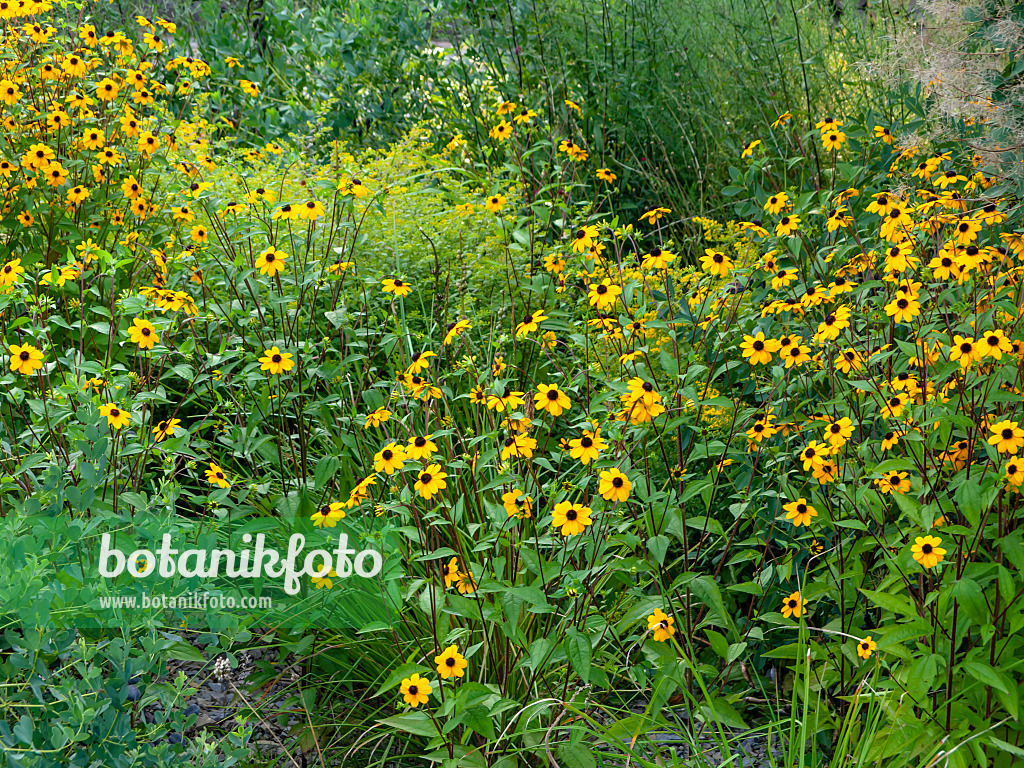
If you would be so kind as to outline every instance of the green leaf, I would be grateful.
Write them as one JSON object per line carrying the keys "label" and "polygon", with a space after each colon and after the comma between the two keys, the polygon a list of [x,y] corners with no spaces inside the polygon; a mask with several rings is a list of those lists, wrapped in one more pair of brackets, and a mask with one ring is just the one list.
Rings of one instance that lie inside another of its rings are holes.
{"label": "green leaf", "polygon": [[896,595],[882,591],[875,591],[864,589],[859,589],[871,602],[887,611],[911,617],[916,617],[918,613],[910,599],[900,595]]}
{"label": "green leaf", "polygon": [[648,539],[647,544],[648,551],[652,554],[659,565],[664,565],[665,559],[670,541],[666,536],[659,534]]}
{"label": "green leaf", "polygon": [[596,768],[597,764],[593,753],[588,746],[581,744],[574,745],[570,744],[562,744],[557,750],[559,764],[568,768]]}
{"label": "green leaf", "polygon": [[591,667],[591,646],[589,637],[574,627],[569,630],[563,643],[566,654],[573,668],[585,684],[590,681]]}
{"label": "green leaf", "polygon": [[420,736],[431,737],[437,735],[437,730],[433,723],[425,712],[410,712],[378,720],[377,722],[405,732]]}
{"label": "green leaf", "polygon": [[729,652],[729,645],[725,637],[720,632],[708,629],[706,631],[712,650],[723,659],[727,659]]}

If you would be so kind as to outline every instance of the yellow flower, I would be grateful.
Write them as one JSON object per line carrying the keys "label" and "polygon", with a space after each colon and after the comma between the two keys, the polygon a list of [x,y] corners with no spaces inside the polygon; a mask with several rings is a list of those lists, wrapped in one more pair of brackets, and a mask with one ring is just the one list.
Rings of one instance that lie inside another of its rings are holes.
{"label": "yellow flower", "polygon": [[271,246],[257,256],[255,263],[256,269],[262,274],[273,277],[280,271],[284,269],[287,257],[286,253]]}
{"label": "yellow flower", "polygon": [[210,461],[208,469],[204,472],[209,483],[219,486],[221,488],[230,488],[230,483],[223,469],[214,462]]}
{"label": "yellow flower", "polygon": [[857,653],[859,657],[866,660],[870,657],[873,651],[877,648],[877,643],[873,641],[872,636],[869,635],[858,642],[857,647]]}
{"label": "yellow flower", "polygon": [[798,591],[793,593],[783,601],[782,613],[785,618],[799,618],[805,611],[806,601],[802,599],[800,592]]}
{"label": "yellow flower", "polygon": [[500,194],[496,194],[489,197],[486,202],[486,208],[493,213],[498,213],[506,203],[506,197]]}
{"label": "yellow flower", "polygon": [[448,475],[442,471],[440,465],[435,463],[428,466],[418,473],[414,488],[423,498],[429,500],[443,489],[448,488],[445,479]]}
{"label": "yellow flower", "polygon": [[509,517],[516,517],[519,519],[531,518],[532,514],[532,506],[533,500],[531,496],[526,496],[521,489],[517,488],[502,494],[503,506]]}
{"label": "yellow flower", "polygon": [[264,355],[258,359],[261,364],[261,370],[266,371],[273,375],[289,371],[294,367],[294,361],[291,353],[283,352],[275,345],[269,349],[265,350]]}
{"label": "yellow flower", "polygon": [[181,420],[177,418],[159,421],[153,429],[153,433],[155,442],[160,442],[168,437],[173,437],[175,430],[181,425]]}
{"label": "yellow flower", "polygon": [[922,537],[916,537],[915,542],[911,549],[914,560],[921,564],[926,569],[930,569],[943,560],[947,550],[940,547],[942,540],[938,537],[929,535]]}
{"label": "yellow flower", "polygon": [[558,528],[563,536],[573,536],[581,534],[592,524],[591,509],[580,504],[567,501],[563,501],[555,505],[553,512],[553,525]]}
{"label": "yellow flower", "polygon": [[152,349],[159,340],[159,336],[156,332],[155,326],[147,320],[139,318],[134,318],[132,326],[128,329],[130,340],[142,349]]}
{"label": "yellow flower", "polygon": [[426,679],[415,673],[408,678],[403,679],[400,690],[404,700],[407,704],[414,708],[427,703],[432,692],[432,686]]}
{"label": "yellow flower", "polygon": [[412,290],[412,286],[398,278],[390,279],[391,278],[382,280],[382,285],[384,293],[392,293],[400,297],[406,296]]}
{"label": "yellow flower", "polygon": [[326,527],[333,528],[337,526],[337,522],[346,516],[344,505],[340,502],[332,502],[334,503],[324,504],[310,517],[315,527]]}
{"label": "yellow flower", "polygon": [[539,384],[537,393],[534,395],[535,403],[537,409],[546,411],[552,416],[557,417],[567,410],[571,407],[571,402],[568,396],[559,389],[558,385]]}
{"label": "yellow flower", "polygon": [[254,97],[259,95],[259,85],[251,81],[243,79],[238,82],[241,89],[247,94]]}
{"label": "yellow flower", "polygon": [[459,653],[456,645],[451,645],[445,649],[442,653],[434,658],[436,668],[440,677],[447,680],[453,677],[463,677],[468,666],[468,661]]}
{"label": "yellow flower", "polygon": [[786,519],[792,521],[795,527],[805,526],[809,526],[812,518],[818,515],[814,507],[808,504],[805,498],[801,497],[797,501],[784,505],[783,509],[787,512]]}
{"label": "yellow flower", "polygon": [[603,311],[616,303],[618,297],[622,292],[622,288],[618,285],[613,284],[610,278],[605,278],[602,282],[589,285],[588,301],[591,305],[596,307],[599,311]]}
{"label": "yellow flower", "polygon": [[660,609],[656,609],[653,614],[647,617],[648,627],[648,632],[653,632],[653,640],[657,642],[663,642],[669,640],[675,632],[674,622],[674,618],[666,614]]}
{"label": "yellow flower", "polygon": [[599,494],[607,501],[624,502],[628,500],[632,488],[632,484],[627,475],[615,468],[600,472],[599,479]]}
{"label": "yellow flower", "polygon": [[130,420],[130,411],[121,408],[112,402],[99,407],[100,413],[106,417],[109,426],[114,430],[118,430],[129,424]]}

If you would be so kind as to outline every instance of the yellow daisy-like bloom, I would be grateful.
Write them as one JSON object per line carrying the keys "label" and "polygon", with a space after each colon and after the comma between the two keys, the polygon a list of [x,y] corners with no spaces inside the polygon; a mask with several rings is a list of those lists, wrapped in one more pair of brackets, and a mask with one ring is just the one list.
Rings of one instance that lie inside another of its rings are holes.
{"label": "yellow daisy-like bloom", "polygon": [[563,536],[575,536],[583,533],[593,522],[591,518],[592,510],[580,504],[564,501],[555,505],[553,512],[553,525],[558,528]]}
{"label": "yellow daisy-like bloom", "polygon": [[516,327],[516,336],[519,338],[539,329],[539,324],[548,319],[543,310],[537,310],[526,316],[523,319]]}
{"label": "yellow daisy-like bloom", "polygon": [[805,498],[801,497],[797,501],[787,504],[783,507],[786,512],[786,519],[791,521],[795,527],[805,526],[809,526],[812,518],[818,515],[814,507],[808,504]]}
{"label": "yellow daisy-like bloom", "polygon": [[449,324],[443,343],[445,345],[449,344],[465,331],[472,327],[468,320],[463,319],[456,322]]}
{"label": "yellow daisy-like bloom", "polygon": [[914,560],[920,564],[926,569],[930,569],[943,560],[946,550],[940,547],[942,541],[938,536],[915,537],[915,542],[911,549]]}
{"label": "yellow daisy-like bloom", "polygon": [[783,600],[782,613],[785,618],[798,618],[806,611],[806,600],[802,599],[800,592],[796,591]]}
{"label": "yellow daisy-like bloom", "polygon": [[132,326],[128,329],[130,341],[136,344],[142,349],[152,349],[159,340],[159,336],[156,331],[155,327],[150,321],[139,318],[134,318]]}
{"label": "yellow daisy-like bloom", "polygon": [[603,439],[600,435],[600,430],[598,429],[592,432],[584,429],[582,437],[575,439],[569,441],[570,453],[571,457],[579,460],[585,465],[598,458],[600,451],[607,447]]}
{"label": "yellow daisy-like bloom", "polygon": [[153,429],[153,433],[155,442],[160,442],[169,437],[173,437],[175,430],[181,425],[181,420],[177,418],[159,421]]}
{"label": "yellow daisy-like bloom", "polygon": [[310,200],[305,203],[298,208],[300,218],[310,221],[315,221],[326,214],[326,210],[324,204],[318,201]]}
{"label": "yellow daisy-like bloom", "polygon": [[485,204],[487,209],[493,213],[499,213],[507,201],[505,196],[500,194],[496,194],[488,197]]}
{"label": "yellow daisy-like bloom", "polygon": [[532,497],[525,495],[522,489],[517,488],[502,494],[503,506],[509,517],[515,517],[519,519],[526,519],[532,517],[532,509],[533,501]]}
{"label": "yellow daisy-like bloom", "polygon": [[703,256],[700,256],[701,266],[704,271],[717,276],[724,277],[728,274],[732,267],[732,263],[728,256],[723,252],[708,248]]}
{"label": "yellow daisy-like bloom", "polygon": [[412,291],[412,286],[398,278],[393,279],[389,278],[382,281],[382,288],[385,293],[391,293],[402,298],[407,295]]}
{"label": "yellow daisy-like bloom", "polygon": [[574,252],[581,253],[587,250],[593,246],[598,236],[599,231],[597,225],[585,225],[574,231],[571,247]]}
{"label": "yellow daisy-like bloom", "polygon": [[130,423],[130,411],[121,408],[112,402],[99,407],[100,413],[107,418],[108,426],[117,431]]}
{"label": "yellow daisy-like bloom", "polygon": [[447,486],[445,479],[448,475],[442,471],[439,464],[430,464],[425,469],[418,473],[414,488],[423,498],[429,500]]}
{"label": "yellow daisy-like bloom", "polygon": [[255,261],[255,266],[261,274],[267,275],[272,277],[284,269],[287,256],[285,252],[270,247],[258,255]]}
{"label": "yellow daisy-like bloom", "polygon": [[616,303],[618,297],[622,292],[622,288],[618,285],[613,284],[610,278],[606,278],[600,283],[594,283],[589,286],[588,299],[590,305],[595,307],[600,311],[607,309]]}
{"label": "yellow daisy-like bloom", "polygon": [[1019,428],[1019,422],[1004,420],[989,427],[992,434],[988,441],[989,444],[995,446],[1000,453],[1016,454],[1024,444],[1024,429]]}
{"label": "yellow daisy-like bloom", "polygon": [[613,183],[617,178],[616,174],[612,173],[610,169],[606,168],[599,168],[596,172],[597,178],[609,183]]}
{"label": "yellow daisy-like bloom", "polygon": [[426,679],[415,673],[408,678],[403,679],[400,690],[404,700],[407,704],[414,708],[427,703],[432,692],[432,686]]}
{"label": "yellow daisy-like bloom", "polygon": [[259,85],[251,81],[245,79],[239,80],[239,86],[243,92],[254,97],[258,96],[259,92]]}
{"label": "yellow daisy-like bloom", "polygon": [[790,235],[798,231],[801,220],[799,216],[793,215],[788,215],[781,218],[776,226],[775,232],[777,236],[781,237]]}
{"label": "yellow daisy-like bloom", "polygon": [[315,527],[326,527],[333,528],[337,526],[337,522],[346,516],[344,505],[340,502],[335,502],[323,505],[310,517]]}
{"label": "yellow daisy-like bloom", "polygon": [[211,461],[208,468],[204,471],[208,482],[221,488],[230,488],[230,483],[224,470],[217,464]]}
{"label": "yellow daisy-like bloom", "polygon": [[289,371],[294,367],[294,361],[291,353],[283,352],[275,345],[269,349],[265,350],[264,355],[258,359],[261,364],[261,370],[266,371],[273,375]]}
{"label": "yellow daisy-like bloom", "polygon": [[536,408],[548,412],[551,416],[558,417],[571,407],[571,402],[568,396],[556,385],[540,384],[538,387],[538,392],[534,396]]}
{"label": "yellow daisy-like bloom", "polygon": [[25,270],[21,265],[21,258],[16,258],[6,263],[0,270],[0,287],[7,287],[18,283]]}
{"label": "yellow daisy-like bloom", "polygon": [[386,445],[378,452],[374,455],[374,467],[376,471],[385,473],[391,475],[403,467],[406,455],[403,447],[398,445],[394,442],[391,442]]}
{"label": "yellow daisy-like bloom", "polygon": [[781,344],[778,340],[772,339],[766,339],[763,332],[758,332],[756,336],[745,335],[740,347],[743,356],[747,358],[751,365],[766,364],[770,363],[772,358],[772,354],[780,350]]}
{"label": "yellow daisy-like bloom", "polygon": [[494,410],[500,413],[513,410],[524,405],[525,405],[524,392],[511,390],[511,388],[506,386],[501,395],[495,394],[489,395],[487,399],[487,406],[488,410]]}
{"label": "yellow daisy-like bloom", "polygon": [[435,663],[439,676],[446,680],[455,677],[463,677],[468,666],[468,661],[460,654],[456,645],[451,645],[445,649],[442,653],[434,658]]}
{"label": "yellow daisy-like bloom", "polygon": [[627,475],[616,468],[602,471],[599,476],[599,493],[606,501],[623,502],[627,501],[631,492],[632,484]]}
{"label": "yellow daisy-like bloom", "polygon": [[647,619],[649,632],[653,632],[653,640],[657,642],[663,642],[668,640],[672,637],[676,630],[674,626],[674,618],[668,615],[660,609],[656,609]]}
{"label": "yellow daisy-like bloom", "polygon": [[877,645],[870,635],[858,642],[857,647],[857,653],[859,657],[866,660],[870,658]]}
{"label": "yellow daisy-like bloom", "polygon": [[366,421],[364,425],[364,429],[368,429],[372,427],[378,427],[389,420],[393,414],[391,411],[384,407],[381,407],[366,415]]}

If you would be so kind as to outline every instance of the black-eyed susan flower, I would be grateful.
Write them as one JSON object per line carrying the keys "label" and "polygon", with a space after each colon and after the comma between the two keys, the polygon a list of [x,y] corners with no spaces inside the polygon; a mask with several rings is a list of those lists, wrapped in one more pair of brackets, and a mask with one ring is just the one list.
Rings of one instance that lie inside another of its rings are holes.
{"label": "black-eyed susan flower", "polygon": [[115,430],[119,430],[130,423],[130,411],[124,409],[113,403],[108,403],[99,407],[101,415],[105,416],[107,420],[108,426]]}
{"label": "black-eyed susan flower", "polygon": [[428,368],[430,364],[430,359],[437,356],[433,351],[425,350],[414,354],[410,364],[406,369],[406,373],[412,375],[420,374]]}
{"label": "black-eyed susan flower", "polygon": [[978,345],[983,355],[987,357],[991,357],[997,360],[1001,360],[1003,353],[1010,354],[1012,350],[1012,344],[1001,329],[998,329],[979,336]]}
{"label": "black-eyed susan flower", "polygon": [[593,246],[598,236],[599,231],[597,225],[584,225],[574,231],[571,246],[573,252],[581,253],[587,250]]}
{"label": "black-eyed susan flower", "polygon": [[870,635],[857,642],[857,653],[860,658],[866,660],[870,658],[877,645]]}
{"label": "black-eyed susan flower", "polygon": [[1024,483],[1024,461],[1016,460],[1010,460],[1004,469],[1003,478],[1008,485],[1018,488]]}
{"label": "black-eyed susan flower", "polygon": [[468,320],[463,319],[449,324],[443,343],[446,347],[448,345],[464,332],[469,329],[471,325]]}
{"label": "black-eyed susan flower", "polygon": [[763,143],[759,139],[757,140],[753,140],[744,145],[744,147],[741,153],[741,158],[752,157],[755,148]]}
{"label": "black-eyed susan flower", "polygon": [[521,322],[516,327],[516,337],[522,337],[534,331],[538,330],[540,323],[548,319],[548,316],[545,315],[543,309],[539,309],[525,316]]}
{"label": "black-eyed susan flower", "polygon": [[789,207],[789,196],[785,193],[779,193],[768,198],[763,209],[772,215],[776,215]]}
{"label": "black-eyed susan flower", "polygon": [[555,505],[553,512],[553,525],[558,528],[563,536],[575,536],[583,533],[593,522],[591,518],[592,512],[590,508],[577,503],[562,501]]}
{"label": "black-eyed susan flower", "polygon": [[810,347],[800,343],[800,337],[794,337],[794,343],[784,350],[780,352],[780,357],[787,369],[800,365],[811,360]]}
{"label": "black-eyed susan flower", "polygon": [[271,216],[272,220],[295,221],[299,219],[300,214],[298,206],[296,206],[289,204],[284,204],[274,211]]}
{"label": "black-eyed susan flower", "polygon": [[571,402],[569,397],[559,388],[557,384],[539,384],[538,391],[534,396],[536,408],[547,412],[552,416],[558,417],[571,407]]}
{"label": "black-eyed susan flower", "polygon": [[918,562],[924,569],[930,569],[934,567],[943,560],[947,551],[940,546],[942,542],[940,538],[935,536],[927,535],[923,537],[916,537],[911,549],[914,560]]}
{"label": "black-eyed susan flower", "polygon": [[276,375],[281,373],[290,371],[294,366],[293,353],[283,352],[276,345],[265,350],[263,356],[258,359],[261,364],[260,370],[266,371],[272,375]]}
{"label": "black-eyed susan flower", "polygon": [[783,600],[782,611],[782,615],[786,618],[798,618],[805,613],[806,605],[806,600],[802,599],[800,591],[796,591]]}
{"label": "black-eyed susan flower", "polygon": [[130,341],[138,345],[140,349],[152,349],[159,340],[159,336],[154,325],[150,321],[140,318],[135,318],[131,327],[128,329]]}
{"label": "black-eyed susan flower", "polygon": [[495,194],[487,198],[485,205],[488,210],[493,213],[497,213],[501,211],[507,201],[506,197],[501,194]]}
{"label": "black-eyed susan flower", "polygon": [[415,673],[408,678],[403,679],[400,689],[401,693],[406,704],[414,708],[427,703],[432,692],[432,687],[429,681],[419,675],[419,674]]}
{"label": "black-eyed susan flower", "polygon": [[514,410],[525,405],[524,392],[513,390],[509,387],[505,386],[500,394],[493,393],[487,397],[487,408],[501,413]]}
{"label": "black-eyed susan flower", "polygon": [[809,526],[813,517],[818,515],[817,511],[812,505],[808,504],[806,499],[802,497],[795,501],[787,504],[783,507],[786,512],[786,519],[791,521],[795,527],[805,526]]}
{"label": "black-eyed susan flower", "polygon": [[422,498],[429,500],[443,489],[447,488],[447,484],[445,478],[449,475],[441,470],[440,465],[435,463],[429,465],[417,474],[414,488]]}
{"label": "black-eyed susan flower", "polygon": [[597,179],[610,183],[616,182],[617,176],[609,168],[599,168],[596,172]]}
{"label": "black-eyed susan flower", "polygon": [[883,473],[882,478],[876,479],[875,484],[881,494],[905,494],[911,489],[911,483],[907,472],[900,472],[893,470]]}
{"label": "black-eyed susan flower", "polygon": [[368,429],[372,427],[378,427],[389,420],[393,414],[390,410],[383,406],[367,414],[364,429]]}
{"label": "black-eyed susan flower", "polygon": [[431,434],[425,436],[415,436],[410,439],[407,445],[403,449],[408,459],[419,461],[428,459],[439,450],[436,444],[431,438]]}
{"label": "black-eyed susan flower", "polygon": [[217,464],[211,461],[208,468],[204,471],[208,482],[221,488],[230,488],[230,483],[224,470]]}
{"label": "black-eyed susan flower", "polygon": [[390,278],[382,280],[382,288],[385,293],[391,293],[399,297],[403,297],[409,294],[412,290],[412,286],[398,278]]}
{"label": "black-eyed susan flower", "polygon": [[505,120],[502,120],[489,130],[489,136],[493,139],[500,141],[503,141],[512,135],[513,129],[512,124]]}
{"label": "black-eyed susan flower", "polygon": [[571,457],[578,460],[585,465],[597,459],[601,450],[605,449],[607,446],[600,434],[600,429],[595,429],[594,431],[584,430],[581,437],[569,441],[570,453]]}
{"label": "black-eyed susan flower", "polygon": [[589,304],[600,311],[604,311],[616,303],[618,297],[622,292],[622,288],[612,282],[610,278],[606,278],[599,283],[589,284],[588,299]]}
{"label": "black-eyed susan flower", "polygon": [[745,335],[740,347],[741,352],[751,365],[767,364],[771,362],[772,355],[781,348],[780,341],[773,339],[766,339],[763,332],[759,331],[755,336]]}
{"label": "black-eyed susan flower", "polygon": [[434,657],[436,668],[440,677],[446,680],[454,677],[459,678],[463,677],[468,666],[468,661],[460,654],[456,645],[451,645],[444,649],[440,655]]}
{"label": "black-eyed susan flower", "polygon": [[725,277],[730,271],[733,265],[731,260],[724,252],[709,248],[706,248],[703,256],[700,257],[701,266],[704,271],[710,274]]}
{"label": "black-eyed susan flower", "polygon": [[780,237],[788,236],[798,231],[801,221],[800,216],[794,215],[788,215],[781,218],[775,228],[775,234]]}
{"label": "black-eyed susan flower", "polygon": [[390,442],[374,455],[374,467],[376,471],[381,472],[382,471],[389,475],[393,474],[404,466],[404,462],[406,455],[403,447],[398,445],[394,442]]}
{"label": "black-eyed susan flower", "polygon": [[909,323],[921,313],[921,307],[918,301],[902,296],[898,296],[885,306],[885,313],[897,323]]}
{"label": "black-eyed susan flower", "polygon": [[262,274],[267,275],[272,277],[285,268],[286,253],[273,247],[269,247],[258,255],[254,264],[256,269]]}
{"label": "black-eyed susan flower", "polygon": [[598,492],[606,501],[623,502],[627,501],[631,492],[632,484],[627,475],[616,468],[602,471],[599,476],[599,485]]}
{"label": "black-eyed susan flower", "polygon": [[812,467],[820,465],[826,458],[830,456],[832,451],[830,446],[826,443],[820,443],[816,441],[811,441],[801,452],[799,456],[804,471],[810,471]]}
{"label": "black-eyed susan flower", "polygon": [[337,526],[338,521],[346,516],[344,505],[340,502],[323,503],[310,518],[315,527],[326,527],[333,528]]}
{"label": "black-eyed susan flower", "polygon": [[995,446],[998,452],[1016,454],[1024,444],[1024,429],[1019,428],[1019,423],[1015,421],[1004,420],[988,427],[992,434],[988,440],[989,444]]}
{"label": "black-eyed susan flower", "polygon": [[842,331],[850,326],[850,322],[851,310],[845,306],[840,306],[834,311],[826,315],[822,322],[818,326],[815,337],[820,340],[833,341],[838,338]]}
{"label": "black-eyed susan flower", "polygon": [[524,434],[515,434],[505,438],[502,443],[501,454],[501,458],[503,461],[512,457],[531,458],[537,447],[537,440]]}
{"label": "black-eyed susan flower", "polygon": [[25,270],[21,265],[21,259],[17,258],[5,263],[3,267],[0,267],[0,288],[5,288],[17,284]]}
{"label": "black-eyed susan flower", "polygon": [[668,615],[660,609],[656,609],[652,614],[647,617],[648,628],[648,632],[653,632],[653,640],[657,642],[664,642],[668,640],[672,637],[676,630],[674,626],[674,618]]}
{"label": "black-eyed susan flower", "polygon": [[525,494],[521,488],[516,488],[503,494],[502,497],[503,506],[510,518],[515,517],[519,519],[526,519],[532,516],[533,501],[532,497]]}
{"label": "black-eyed susan flower", "polygon": [[172,419],[159,421],[152,430],[155,442],[160,442],[169,437],[173,437],[175,432],[180,426],[181,420],[177,418],[170,418]]}
{"label": "black-eyed susan flower", "polygon": [[846,134],[838,130],[834,130],[823,134],[822,137],[822,142],[825,150],[836,151],[846,142]]}
{"label": "black-eyed susan flower", "polygon": [[853,372],[860,371],[863,367],[863,359],[859,351],[852,348],[841,351],[836,359],[836,369],[845,374]]}

